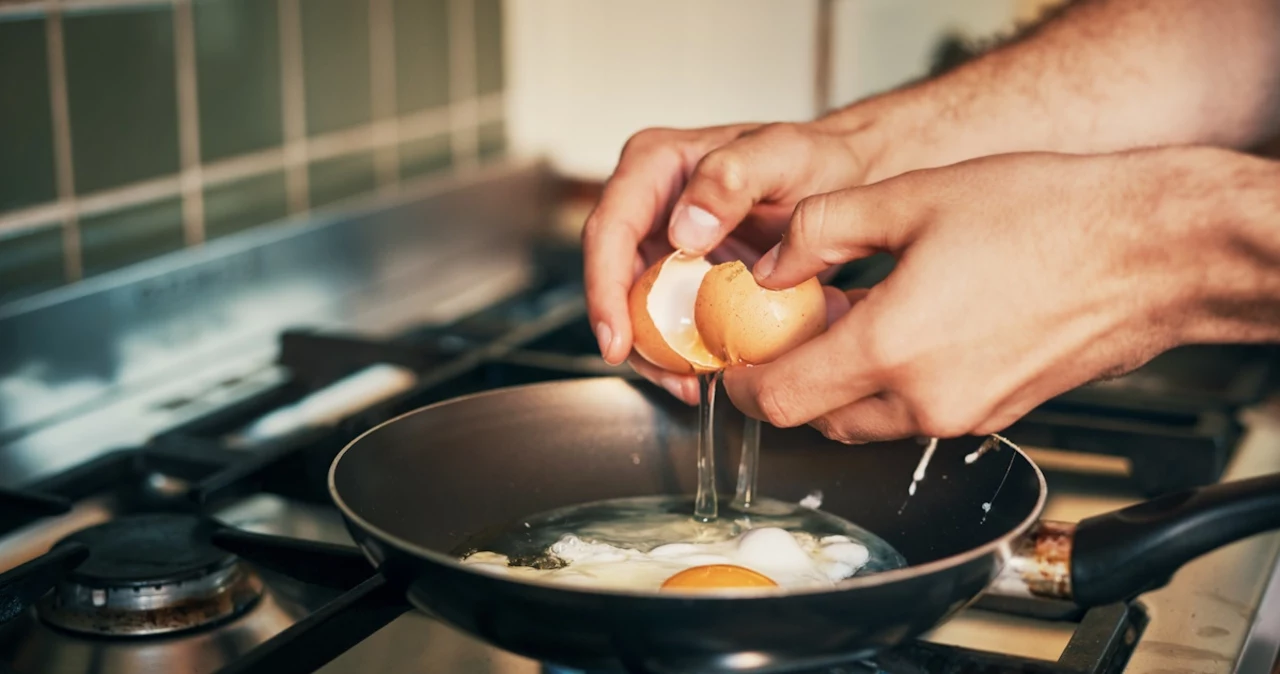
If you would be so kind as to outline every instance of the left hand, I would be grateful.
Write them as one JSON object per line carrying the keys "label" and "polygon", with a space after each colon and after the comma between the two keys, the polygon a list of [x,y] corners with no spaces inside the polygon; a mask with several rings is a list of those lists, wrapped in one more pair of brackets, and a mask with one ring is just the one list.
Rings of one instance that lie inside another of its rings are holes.
{"label": "left hand", "polygon": [[1214,190],[1196,174],[1213,150],[1150,150],[1094,157],[1042,154],[1003,155],[903,175],[872,185],[812,197],[799,203],[784,241],[756,264],[758,282],[772,288],[790,287],[834,265],[886,250],[899,258],[895,271],[867,293],[850,295],[846,311],[828,331],[770,364],[727,371],[724,385],[735,404],[747,414],[784,428],[810,423],[833,439],[852,443],[920,435],[944,438],[1000,431],[1049,398],[1086,383],[1128,372],[1182,341],[1180,322],[1186,299],[1212,270],[1223,233],[1214,228],[1204,201]]}

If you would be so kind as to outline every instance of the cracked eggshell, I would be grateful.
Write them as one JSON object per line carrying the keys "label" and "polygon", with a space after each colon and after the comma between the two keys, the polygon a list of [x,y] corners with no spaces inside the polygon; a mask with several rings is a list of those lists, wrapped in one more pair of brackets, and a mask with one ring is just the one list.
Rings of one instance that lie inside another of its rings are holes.
{"label": "cracked eggshell", "polygon": [[727,365],[757,365],[769,362],[825,331],[827,327],[826,302],[820,282],[814,277],[793,288],[774,290],[761,287],[743,262],[735,261],[717,265],[705,273],[697,293],[694,316],[697,328],[711,354]]}
{"label": "cracked eggshell", "polygon": [[724,366],[708,352],[694,320],[695,303],[704,277],[713,267],[704,258],[672,253],[656,262],[637,279],[629,294],[629,310],[633,328],[634,349],[648,361],[672,373],[687,374],[717,371]]}

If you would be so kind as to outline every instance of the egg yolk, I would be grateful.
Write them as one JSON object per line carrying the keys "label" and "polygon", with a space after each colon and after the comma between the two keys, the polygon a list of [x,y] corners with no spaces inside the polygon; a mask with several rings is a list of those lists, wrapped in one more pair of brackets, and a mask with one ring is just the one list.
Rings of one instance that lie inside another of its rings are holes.
{"label": "egg yolk", "polygon": [[762,574],[740,566],[715,564],[689,568],[675,574],[667,579],[660,588],[665,590],[676,589],[686,590],[742,588],[755,587],[777,587],[777,583]]}

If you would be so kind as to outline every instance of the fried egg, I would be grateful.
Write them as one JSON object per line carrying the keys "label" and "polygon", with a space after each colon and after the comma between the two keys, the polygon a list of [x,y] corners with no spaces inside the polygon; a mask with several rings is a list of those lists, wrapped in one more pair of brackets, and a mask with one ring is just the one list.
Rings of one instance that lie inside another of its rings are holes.
{"label": "fried egg", "polygon": [[461,562],[478,570],[523,580],[532,580],[585,588],[672,592],[730,591],[757,588],[808,589],[832,588],[857,573],[870,560],[868,548],[844,535],[819,536],[772,527],[764,527],[746,531],[732,538],[714,542],[682,542],[660,545],[646,551],[584,540],[570,533],[563,536],[548,549],[549,555],[563,563],[559,568],[542,569],[523,566],[510,566],[508,557],[494,552],[475,552]]}

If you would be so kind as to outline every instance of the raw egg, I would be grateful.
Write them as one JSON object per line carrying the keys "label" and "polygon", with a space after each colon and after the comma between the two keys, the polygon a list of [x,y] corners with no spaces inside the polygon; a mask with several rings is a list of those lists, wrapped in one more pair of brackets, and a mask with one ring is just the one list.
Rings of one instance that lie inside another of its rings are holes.
{"label": "raw egg", "polygon": [[629,307],[635,333],[635,349],[641,356],[668,371],[684,374],[714,372],[732,365],[755,365],[769,362],[827,329],[825,301],[821,285],[815,277],[789,289],[775,290],[760,287],[745,264],[738,260],[713,266],[706,259],[675,252],[659,260],[638,279],[630,292]]}
{"label": "raw egg", "polygon": [[666,580],[660,587],[664,590],[678,589],[683,590],[716,589],[758,587],[776,587],[777,583],[760,573],[736,565],[714,564],[689,568],[677,573]]}
{"label": "raw egg", "polygon": [[645,550],[585,540],[568,533],[551,545],[547,552],[563,564],[548,568],[512,566],[510,558],[496,552],[480,551],[468,555],[461,562],[477,570],[508,577],[544,581],[566,586],[663,592],[667,593],[782,589],[831,588],[851,577],[870,560],[869,548],[843,535],[820,536],[763,526],[720,541],[667,543]]}

